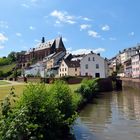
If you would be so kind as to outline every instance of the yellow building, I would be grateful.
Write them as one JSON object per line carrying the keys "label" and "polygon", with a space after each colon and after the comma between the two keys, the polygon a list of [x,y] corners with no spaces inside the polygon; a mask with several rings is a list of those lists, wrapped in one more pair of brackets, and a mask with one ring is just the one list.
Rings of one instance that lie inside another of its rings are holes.
{"label": "yellow building", "polygon": [[59,68],[59,75],[60,77],[67,76],[79,76],[80,74],[80,62],[78,61],[72,61],[66,60],[62,60],[62,61]]}

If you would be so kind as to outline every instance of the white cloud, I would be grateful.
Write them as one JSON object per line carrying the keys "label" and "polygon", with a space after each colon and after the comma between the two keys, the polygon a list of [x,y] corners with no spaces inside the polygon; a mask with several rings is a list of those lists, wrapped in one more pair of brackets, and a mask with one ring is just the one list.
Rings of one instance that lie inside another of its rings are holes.
{"label": "white cloud", "polygon": [[35,39],[34,41],[38,43],[42,42],[40,41],[42,40]]}
{"label": "white cloud", "polygon": [[70,48],[66,48],[67,52],[71,53],[72,51],[72,47],[68,47]]}
{"label": "white cloud", "polygon": [[29,28],[30,30],[34,30],[37,29],[33,26],[30,26]]}
{"label": "white cloud", "polygon": [[22,34],[18,32],[17,31],[16,36],[21,37],[22,35]]}
{"label": "white cloud", "polygon": [[23,1],[25,2],[20,5],[25,8],[29,8],[33,6],[38,6],[38,2],[41,0],[25,0]]}
{"label": "white cloud", "polygon": [[3,43],[6,41],[8,41],[8,38],[4,35],[1,33],[0,34],[0,42]]}
{"label": "white cloud", "polygon": [[114,37],[110,37],[109,40],[113,41],[118,40]]}
{"label": "white cloud", "polygon": [[65,42],[69,41],[68,40],[68,39],[64,37],[61,39]]}
{"label": "white cloud", "polygon": [[4,49],[5,47],[6,46],[0,45],[0,49]]}
{"label": "white cloud", "polygon": [[93,20],[87,17],[79,16],[78,18],[83,20],[86,21],[90,21]]}
{"label": "white cloud", "polygon": [[96,31],[90,30],[88,31],[88,35],[94,38],[100,38],[101,37]]}
{"label": "white cloud", "polygon": [[26,8],[28,8],[31,7],[27,4],[24,3],[20,5],[24,7]]}
{"label": "white cloud", "polygon": [[103,48],[98,48],[96,49],[95,49],[92,51],[96,53],[105,52],[105,49]]}
{"label": "white cloud", "polygon": [[95,49],[80,49],[73,51],[69,50],[71,51],[69,52],[76,55],[77,54],[87,54],[91,52],[91,51],[95,53],[105,52],[104,51],[106,50],[103,48],[99,48]]}
{"label": "white cloud", "polygon": [[103,25],[101,29],[104,31],[109,31],[110,30],[110,26],[108,25],[104,25],[104,27]]}
{"label": "white cloud", "polygon": [[80,27],[80,31],[87,29],[91,27],[91,25],[87,24],[81,24]]}
{"label": "white cloud", "polygon": [[136,33],[133,32],[129,33],[129,36],[134,36],[135,34]]}
{"label": "white cloud", "polygon": [[77,22],[73,19],[75,19],[75,17],[70,15],[65,11],[64,12],[56,10],[55,10],[51,13],[50,14],[51,16],[56,18],[56,23],[60,24],[61,23],[75,24]]}
{"label": "white cloud", "polygon": [[0,28],[4,28],[8,29],[8,25],[6,21],[0,21]]}
{"label": "white cloud", "polygon": [[91,21],[92,20],[86,17],[84,17],[83,20],[87,21]]}

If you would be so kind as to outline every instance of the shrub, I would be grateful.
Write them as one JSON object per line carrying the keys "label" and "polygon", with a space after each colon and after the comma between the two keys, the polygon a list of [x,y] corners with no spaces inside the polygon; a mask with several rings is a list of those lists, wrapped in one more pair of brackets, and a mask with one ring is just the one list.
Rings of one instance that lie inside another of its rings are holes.
{"label": "shrub", "polygon": [[74,77],[72,76],[64,76],[60,78],[62,80],[66,82],[68,82],[69,79]]}
{"label": "shrub", "polygon": [[61,139],[63,135],[68,133],[70,129],[70,127],[73,123],[76,118],[77,115],[75,111],[80,100],[79,96],[72,93],[68,86],[64,82],[60,81],[55,81],[55,83],[49,88],[45,88],[47,87],[43,84],[32,84],[28,85],[24,91],[22,96],[19,99],[14,108],[11,109],[9,105],[6,113],[7,115],[2,114],[0,120],[0,139],[3,140],[7,140],[16,139],[23,140],[30,139],[28,140],[35,139],[40,139],[38,140],[44,139],[42,140],[48,139],[50,140]]}
{"label": "shrub", "polygon": [[94,96],[92,95],[96,95],[94,94],[99,90],[98,79],[84,79],[81,84],[80,88],[77,89],[77,92],[81,94],[83,98],[83,102],[85,102],[89,100]]}

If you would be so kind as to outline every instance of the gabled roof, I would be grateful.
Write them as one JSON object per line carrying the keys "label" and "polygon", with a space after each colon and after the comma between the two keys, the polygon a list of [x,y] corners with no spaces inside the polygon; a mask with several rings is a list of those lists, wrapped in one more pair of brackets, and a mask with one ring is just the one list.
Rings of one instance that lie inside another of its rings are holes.
{"label": "gabled roof", "polygon": [[74,61],[64,60],[64,61],[69,68],[81,67],[80,66],[80,62],[78,61]]}
{"label": "gabled roof", "polygon": [[86,57],[91,55],[96,56],[99,58],[104,59],[102,60],[106,60],[101,56],[100,57],[100,53],[96,53],[98,54],[92,52],[90,53],[89,53],[83,56],[83,59],[82,57],[81,61]]}
{"label": "gabled roof", "polygon": [[35,48],[33,48],[26,52],[25,54],[28,54],[34,50],[35,51],[42,50],[47,48],[51,48],[54,43],[56,48],[62,47],[61,48],[63,47],[65,49],[62,39],[62,37],[56,37],[58,38],[54,39],[41,43],[38,43]]}

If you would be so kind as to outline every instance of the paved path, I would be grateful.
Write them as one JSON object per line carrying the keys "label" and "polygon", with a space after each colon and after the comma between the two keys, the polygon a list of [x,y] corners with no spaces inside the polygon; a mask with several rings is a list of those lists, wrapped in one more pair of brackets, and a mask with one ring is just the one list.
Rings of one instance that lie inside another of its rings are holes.
{"label": "paved path", "polygon": [[0,85],[0,87],[12,86],[17,85],[26,85],[26,83],[14,81],[5,80],[1,80],[9,83],[9,84]]}

